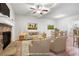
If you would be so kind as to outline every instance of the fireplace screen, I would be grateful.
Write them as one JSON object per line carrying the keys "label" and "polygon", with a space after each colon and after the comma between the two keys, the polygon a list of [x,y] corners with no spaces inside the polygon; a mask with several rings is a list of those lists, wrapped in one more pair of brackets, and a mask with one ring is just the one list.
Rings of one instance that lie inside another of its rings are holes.
{"label": "fireplace screen", "polygon": [[11,41],[11,32],[10,31],[8,32],[3,32],[3,49],[4,49],[8,46]]}

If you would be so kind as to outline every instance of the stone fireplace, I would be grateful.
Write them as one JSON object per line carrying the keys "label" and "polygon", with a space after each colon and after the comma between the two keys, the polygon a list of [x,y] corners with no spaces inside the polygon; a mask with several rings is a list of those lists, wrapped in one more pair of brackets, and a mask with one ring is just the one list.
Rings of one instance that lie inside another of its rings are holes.
{"label": "stone fireplace", "polygon": [[12,17],[12,13],[10,11],[10,7],[5,3],[0,3],[0,54],[1,52],[1,51],[5,49],[10,43],[12,41],[14,41],[14,35],[15,37],[14,33],[15,27],[14,29],[15,24],[14,26],[15,23]]}
{"label": "stone fireplace", "polygon": [[0,52],[6,48],[9,44],[11,41],[11,33],[12,27],[9,25],[0,23]]}

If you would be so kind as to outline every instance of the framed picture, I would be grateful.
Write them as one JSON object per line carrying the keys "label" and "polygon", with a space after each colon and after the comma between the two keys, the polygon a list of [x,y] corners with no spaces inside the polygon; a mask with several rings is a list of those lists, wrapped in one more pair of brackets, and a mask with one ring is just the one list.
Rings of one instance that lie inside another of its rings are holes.
{"label": "framed picture", "polygon": [[29,30],[37,30],[37,23],[28,23],[28,27],[27,25],[28,29]]}
{"label": "framed picture", "polygon": [[48,25],[47,29],[48,27],[48,30],[54,30],[54,25]]}

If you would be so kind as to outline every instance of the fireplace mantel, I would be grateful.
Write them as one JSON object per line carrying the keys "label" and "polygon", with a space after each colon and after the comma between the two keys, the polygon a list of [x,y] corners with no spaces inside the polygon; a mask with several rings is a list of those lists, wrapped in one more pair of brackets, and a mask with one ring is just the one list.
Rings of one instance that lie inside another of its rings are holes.
{"label": "fireplace mantel", "polygon": [[7,16],[0,13],[0,23],[6,24],[12,26],[14,26],[13,21]]}

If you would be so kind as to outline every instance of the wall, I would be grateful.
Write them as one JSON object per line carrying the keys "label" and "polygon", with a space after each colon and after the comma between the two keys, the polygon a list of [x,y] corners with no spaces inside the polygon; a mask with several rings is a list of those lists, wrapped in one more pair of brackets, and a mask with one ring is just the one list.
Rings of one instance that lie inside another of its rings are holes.
{"label": "wall", "polygon": [[40,32],[44,32],[48,33],[48,36],[50,32],[51,31],[47,30],[47,25],[50,24],[54,24],[55,26],[56,27],[60,29],[61,30],[68,31],[69,36],[71,32],[72,34],[72,31],[75,23],[76,25],[77,23],[78,28],[79,26],[79,15],[71,16],[60,19],[54,19],[56,20],[50,19],[45,18],[47,19],[44,18],[40,19],[41,18],[36,18],[28,16],[22,16],[18,15],[17,17],[16,15],[16,22],[15,20],[16,24],[16,37],[18,37],[18,36],[21,32],[25,32],[28,31],[27,27],[26,27],[28,23],[38,23],[38,30],[36,30]]}
{"label": "wall", "polygon": [[38,23],[38,30],[36,30],[40,32],[44,32],[48,33],[49,36],[49,31],[47,30],[47,26],[48,24],[52,24],[55,25],[55,24],[54,20],[45,18],[40,19],[42,18],[36,18],[29,16],[22,16],[18,15],[17,17],[16,15],[16,22],[15,20],[16,24],[16,37],[18,37],[18,35],[22,32],[24,32],[29,31],[26,26],[27,26],[28,23]]}
{"label": "wall", "polygon": [[68,31],[68,35],[70,32],[71,34],[75,23],[76,24],[79,26],[79,15],[74,15],[76,16],[71,16],[64,18],[56,20],[56,24],[57,28],[62,29],[60,30]]}

